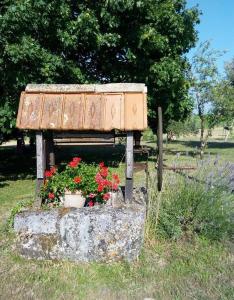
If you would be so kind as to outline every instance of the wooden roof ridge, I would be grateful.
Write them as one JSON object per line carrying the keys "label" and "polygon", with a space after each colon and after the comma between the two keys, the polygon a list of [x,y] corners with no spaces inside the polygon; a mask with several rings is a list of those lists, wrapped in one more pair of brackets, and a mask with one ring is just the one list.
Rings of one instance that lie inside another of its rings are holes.
{"label": "wooden roof ridge", "polygon": [[102,93],[135,92],[147,93],[147,88],[145,84],[143,83],[109,83],[105,84],[29,84],[27,85],[25,90],[26,92],[45,93],[78,93],[87,92]]}

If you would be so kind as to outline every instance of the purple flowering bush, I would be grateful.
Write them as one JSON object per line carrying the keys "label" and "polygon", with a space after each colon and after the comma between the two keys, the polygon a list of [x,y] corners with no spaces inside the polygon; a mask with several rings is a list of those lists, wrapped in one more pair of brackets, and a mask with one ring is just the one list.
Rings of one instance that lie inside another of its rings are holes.
{"label": "purple flowering bush", "polygon": [[210,158],[199,162],[197,170],[191,174],[185,173],[179,175],[171,172],[169,176],[164,182],[164,192],[160,204],[160,208],[157,213],[157,220],[155,228],[155,233],[163,238],[178,239],[184,237],[191,237],[195,235],[199,235],[212,240],[219,240],[233,237],[234,219],[234,164],[221,162],[217,156],[214,161]]}

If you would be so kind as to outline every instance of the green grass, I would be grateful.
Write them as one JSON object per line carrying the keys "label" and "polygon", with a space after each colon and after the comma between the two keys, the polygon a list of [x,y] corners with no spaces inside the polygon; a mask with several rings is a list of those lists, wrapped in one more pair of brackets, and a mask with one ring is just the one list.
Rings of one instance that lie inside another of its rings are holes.
{"label": "green grass", "polygon": [[[105,264],[77,264],[65,261],[45,261],[27,260],[17,255],[17,251],[14,247],[15,237],[13,233],[6,231],[6,221],[17,202],[30,199],[34,194],[34,172],[35,158],[33,152],[28,151],[26,155],[19,157],[15,154],[15,148],[0,147],[0,277],[0,299],[143,299],[149,297],[156,299],[234,299],[233,262],[233,244],[229,242],[212,242],[199,238],[195,238],[191,240],[182,240],[175,242],[159,240],[146,233],[145,243],[140,259],[132,264],[124,262],[111,265]],[[58,153],[58,162],[63,162],[78,154],[86,160],[99,162],[103,160],[120,174],[123,179],[124,165],[119,163],[124,155],[124,149],[121,145],[114,149],[100,148],[94,150],[83,148],[77,154],[77,148],[69,148],[67,153],[63,152]],[[197,158],[195,152],[196,141],[184,140],[168,144],[165,150],[165,165],[196,165]],[[234,140],[225,144],[220,141],[212,141],[207,151],[213,156],[220,154],[223,160],[234,161]],[[136,173],[135,180],[139,185],[144,183],[143,171]],[[151,173],[154,171],[155,156],[150,156],[149,160]],[[148,146],[153,147],[155,143],[145,142]],[[143,156],[138,158],[139,162],[144,160]],[[176,155],[179,151],[180,155]]]}

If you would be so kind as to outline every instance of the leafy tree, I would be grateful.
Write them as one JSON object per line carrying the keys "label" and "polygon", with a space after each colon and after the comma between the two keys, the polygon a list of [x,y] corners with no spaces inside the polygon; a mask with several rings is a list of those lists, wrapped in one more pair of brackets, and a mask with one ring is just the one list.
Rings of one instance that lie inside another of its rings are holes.
{"label": "leafy tree", "polygon": [[233,123],[234,117],[234,88],[230,83],[229,81],[225,80],[223,80],[215,87],[214,92],[214,100],[213,105],[212,112],[215,116],[217,120],[217,124],[218,123],[222,122],[227,124],[225,125],[230,125]]}
{"label": "leafy tree", "polygon": [[173,139],[174,136],[178,137],[182,135],[184,136],[192,134],[198,134],[199,130],[199,121],[197,120],[197,116],[193,115],[183,121],[173,121],[175,120],[169,121],[169,123],[167,129],[167,137],[169,141]]}
{"label": "leafy tree", "polygon": [[228,62],[225,67],[226,74],[226,78],[228,82],[229,82],[231,86],[234,86],[234,59],[233,57],[232,61]]}
{"label": "leafy tree", "polygon": [[[14,126],[20,91],[24,89],[27,83],[68,83],[145,82],[149,89],[149,112],[151,119],[155,117],[156,106],[162,105],[164,113],[165,125],[170,119],[181,120],[187,116],[192,108],[192,102],[188,95],[189,82],[187,76],[189,65],[183,54],[193,47],[196,40],[196,32],[194,27],[198,20],[199,11],[195,8],[187,9],[185,0],[87,0],[80,1],[56,0],[21,0],[17,1],[9,0],[2,0],[0,6],[0,73],[1,77],[0,88],[0,109],[5,119],[0,124],[0,132]],[[157,122],[151,121],[153,128]]]}
{"label": "leafy tree", "polygon": [[[212,113],[217,124],[222,122],[227,128],[232,129],[234,122],[234,60],[226,65],[226,79],[223,80],[218,83],[214,90],[214,100],[212,109]],[[227,134],[226,138],[226,140],[228,136]]]}
{"label": "leafy tree", "polygon": [[217,59],[223,52],[211,49],[209,40],[205,42],[200,44],[197,51],[194,55],[192,59],[192,68],[191,72],[192,82],[191,92],[197,107],[198,115],[200,119],[200,129],[201,127],[200,136],[200,153],[201,157],[203,156],[205,147],[207,146],[207,141],[210,134],[210,129],[205,137],[205,124],[208,124],[209,129],[215,124],[215,120],[214,115],[208,113],[209,108],[214,102],[214,90],[218,84],[219,80],[217,65]]}

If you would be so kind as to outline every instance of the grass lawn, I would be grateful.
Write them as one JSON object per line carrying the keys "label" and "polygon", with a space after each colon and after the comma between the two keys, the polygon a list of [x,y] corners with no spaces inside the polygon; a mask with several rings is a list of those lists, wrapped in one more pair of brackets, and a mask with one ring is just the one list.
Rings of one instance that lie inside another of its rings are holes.
{"label": "grass lawn", "polygon": [[[145,244],[140,258],[132,264],[126,262],[109,265],[105,264],[77,264],[65,261],[45,261],[27,260],[18,256],[14,244],[15,234],[6,231],[6,221],[10,214],[11,209],[15,206],[18,201],[31,199],[34,195],[35,154],[28,149],[26,154],[20,157],[16,155],[14,147],[0,147],[0,281],[0,299],[142,299],[146,298],[163,299],[234,299],[233,244],[229,242],[218,243],[199,238],[191,240],[171,241],[163,241],[146,235]],[[120,145],[113,148],[107,148],[97,147],[93,149],[84,147],[77,152],[77,148],[68,148],[66,154],[63,150],[58,153],[58,163],[63,162],[78,154],[86,160],[99,162],[103,160],[120,174],[123,179],[124,170],[123,159],[124,147]],[[184,139],[168,144],[165,148],[165,165],[196,165],[198,159],[195,148],[199,143],[195,140]],[[234,139],[226,143],[219,140],[211,140],[206,154],[212,156],[220,155],[222,160],[234,162]],[[135,175],[135,181],[137,185],[144,184],[144,174],[142,170]],[[150,172],[154,172],[155,156],[149,156]],[[153,149],[154,141],[147,141],[146,144]],[[137,160],[142,161],[144,157],[138,156]]]}

